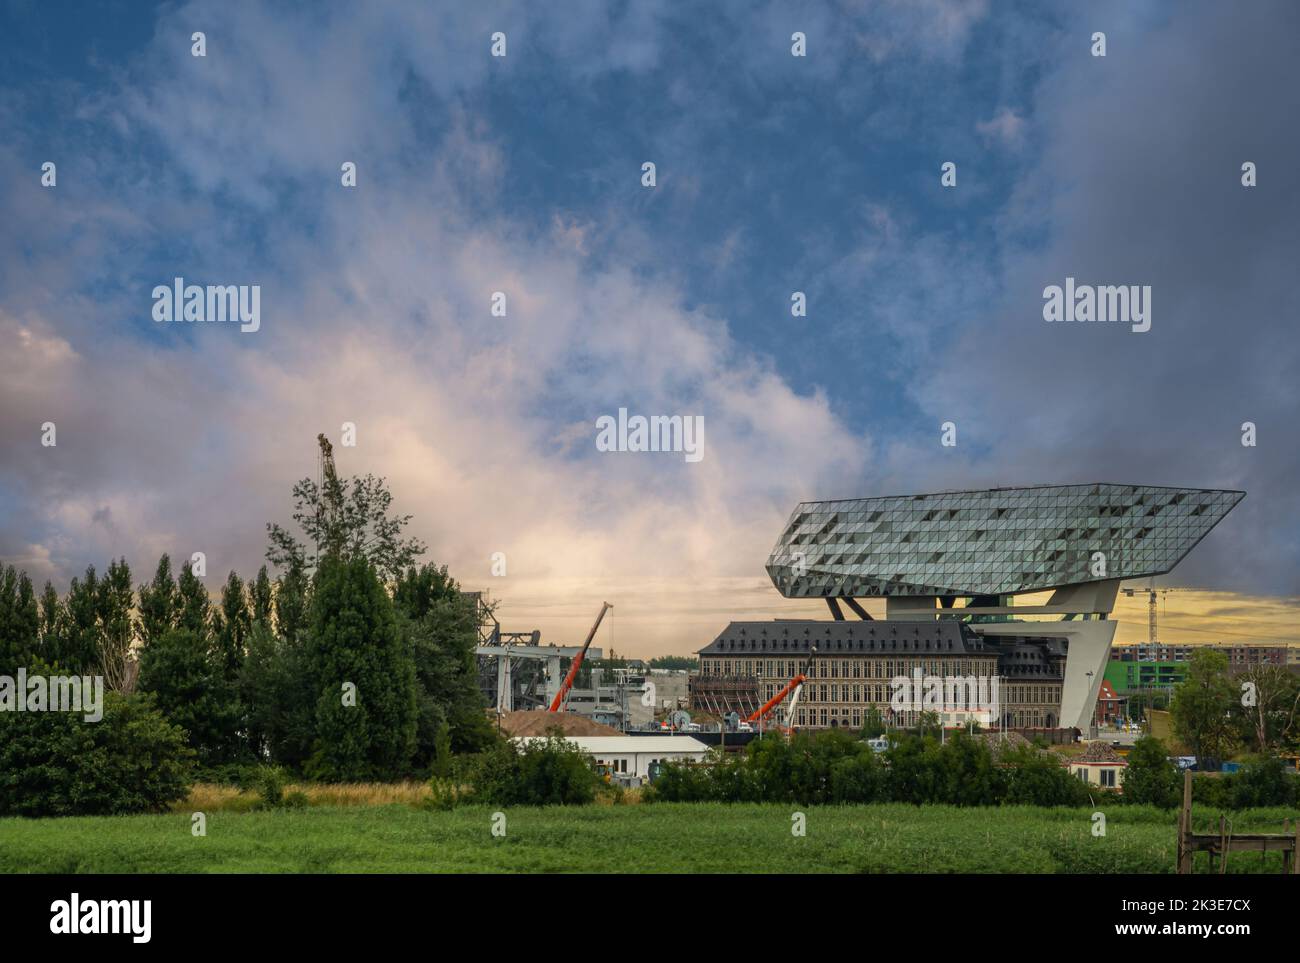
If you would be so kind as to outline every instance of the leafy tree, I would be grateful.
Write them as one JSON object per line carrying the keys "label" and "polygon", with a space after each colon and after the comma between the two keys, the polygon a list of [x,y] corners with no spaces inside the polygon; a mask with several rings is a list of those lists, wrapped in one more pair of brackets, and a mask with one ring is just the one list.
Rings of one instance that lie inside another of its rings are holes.
{"label": "leafy tree", "polygon": [[[269,543],[266,558],[274,565],[284,568],[299,567],[307,572],[314,572],[326,556],[337,555],[345,559],[360,557],[369,560],[385,582],[393,582],[427,550],[425,544],[416,538],[403,538],[402,533],[412,516],[391,515],[392,497],[384,479],[370,474],[345,481],[328,469],[321,484],[308,478],[300,481],[293,487],[294,509],[292,517],[306,537],[304,542],[279,524],[267,523]],[[319,440],[328,455],[333,453],[322,435]]]}
{"label": "leafy tree", "polygon": [[865,713],[862,727],[859,734],[862,739],[874,739],[884,734],[887,729],[884,718],[879,708],[872,706]]}
{"label": "leafy tree", "polygon": [[237,761],[241,756],[239,734],[242,722],[242,712],[235,689],[226,680],[222,667],[214,658],[206,641],[189,629],[177,628],[170,631],[142,650],[138,690],[152,695],[158,708],[170,721],[184,729],[189,746],[194,750],[201,765],[214,767]]}
{"label": "leafy tree", "polygon": [[995,766],[990,750],[983,741],[972,738],[959,729],[941,745],[937,756],[939,769],[940,800],[949,804],[963,806],[974,806],[995,804],[1000,801],[1005,792],[1002,770]]}
{"label": "leafy tree", "polygon": [[[745,750],[746,761],[752,772],[750,784],[755,800],[773,802],[796,802],[800,793],[798,785],[808,785],[812,781],[806,778],[796,778],[795,772],[801,761],[792,744],[796,740],[802,746],[807,744],[801,741],[808,737],[800,732],[790,742],[778,735],[752,740]],[[670,781],[663,787],[668,794],[660,798],[671,798],[672,794],[689,791],[695,780],[683,777],[682,773],[674,772]],[[674,789],[674,780],[680,784]],[[658,779],[655,784],[658,790]]]}
{"label": "leafy tree", "polygon": [[310,756],[315,734],[315,698],[311,685],[301,642],[290,640],[273,633],[264,621],[255,621],[249,636],[247,655],[241,668],[239,683],[240,700],[244,709],[248,741],[251,752],[256,759],[269,759],[300,772]]}
{"label": "leafy tree", "polygon": [[132,651],[134,628],[132,616],[134,590],[129,566],[124,558],[111,563],[103,579],[99,582],[97,596],[97,615],[99,623],[99,649],[97,663],[108,685],[115,691],[129,692],[134,682],[134,657]]}
{"label": "leafy tree", "polygon": [[139,587],[138,591],[139,603],[138,633],[143,645],[148,645],[159,638],[176,625],[178,603],[176,582],[172,574],[169,555],[163,554],[160,558],[152,581]]}
{"label": "leafy tree", "polygon": [[[306,652],[308,669],[316,698],[316,737],[307,772],[315,778],[334,781],[360,781],[395,778],[408,774],[416,745],[416,689],[414,664],[399,630],[396,611],[372,564],[362,555],[345,558],[325,556],[316,574]],[[346,698],[345,685],[356,696],[351,705]]]}
{"label": "leafy tree", "polygon": [[1267,753],[1278,747],[1290,744],[1296,738],[1298,717],[1300,713],[1300,679],[1282,666],[1265,664],[1251,666],[1235,679],[1239,685],[1250,685],[1252,699],[1243,698],[1243,721],[1248,731],[1247,735],[1257,752]]}
{"label": "leafy tree", "polygon": [[1141,720],[1147,718],[1149,710],[1167,710],[1170,698],[1169,693],[1159,688],[1132,692],[1129,696],[1128,711],[1129,717],[1135,720]]}
{"label": "leafy tree", "polygon": [[691,656],[675,656],[671,655],[652,658],[647,665],[652,669],[698,671],[699,658]]}
{"label": "leafy tree", "polygon": [[1130,750],[1124,775],[1123,790],[1125,800],[1133,803],[1153,805],[1162,808],[1174,808],[1180,804],[1182,797],[1182,777],[1176,765],[1169,760],[1167,747],[1159,740],[1148,735],[1139,739]]}
{"label": "leafy tree", "polygon": [[942,726],[939,714],[932,710],[924,710],[917,715],[915,733],[922,736],[932,735],[936,738],[940,738],[942,731]]}
{"label": "leafy tree", "polygon": [[1240,692],[1229,676],[1227,656],[1218,650],[1203,649],[1193,654],[1185,681],[1176,688],[1170,709],[1175,735],[1190,748],[1202,764],[1216,764],[1229,756],[1237,741],[1237,724],[1233,716],[1240,717]]}
{"label": "leafy tree", "polygon": [[933,737],[908,735],[893,742],[884,754],[889,766],[888,790],[890,798],[895,801],[919,804],[943,801],[944,782],[940,769],[939,744]]}
{"label": "leafy tree", "polygon": [[445,569],[426,564],[418,569],[410,568],[394,585],[394,603],[402,619],[403,635],[408,639],[416,670],[418,710],[416,766],[422,769],[431,765],[437,756],[438,733],[446,725],[453,752],[480,752],[498,739],[484,711],[485,703],[478,686],[476,650],[478,635],[478,617],[473,599],[464,595]]}

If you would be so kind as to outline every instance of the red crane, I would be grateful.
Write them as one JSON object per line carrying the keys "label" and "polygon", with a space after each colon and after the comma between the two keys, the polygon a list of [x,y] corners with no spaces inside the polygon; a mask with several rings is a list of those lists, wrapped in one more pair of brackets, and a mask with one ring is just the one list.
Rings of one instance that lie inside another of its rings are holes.
{"label": "red crane", "polygon": [[806,679],[805,675],[801,673],[792,678],[778,693],[745,720],[750,723],[757,722],[780,703],[791,691],[801,686]]}
{"label": "red crane", "polygon": [[553,713],[559,711],[571,688],[578,671],[585,658],[605,613],[613,606],[605,601],[588,635],[580,652],[575,657],[567,674],[548,711]]}
{"label": "red crane", "polygon": [[785,727],[788,731],[793,728],[794,714],[802,687],[811,669],[812,662],[817,652],[815,644],[810,650],[808,659],[804,667],[804,671],[795,676],[775,695],[766,703],[752,714],[746,721],[751,724],[759,721],[789,695],[793,694],[787,710],[787,718]]}

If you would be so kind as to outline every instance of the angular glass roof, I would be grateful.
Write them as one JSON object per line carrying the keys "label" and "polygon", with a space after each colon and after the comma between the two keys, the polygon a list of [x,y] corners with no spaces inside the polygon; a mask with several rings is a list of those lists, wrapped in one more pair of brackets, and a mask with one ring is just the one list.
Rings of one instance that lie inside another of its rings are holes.
{"label": "angular glass roof", "polygon": [[[1099,484],[1013,488],[801,503],[795,510],[765,566],[777,589],[786,597],[959,596],[1016,594],[1109,579],[1128,579],[1168,573],[1245,495],[1242,491]],[[1094,553],[1104,557],[1105,575],[1094,575]]]}

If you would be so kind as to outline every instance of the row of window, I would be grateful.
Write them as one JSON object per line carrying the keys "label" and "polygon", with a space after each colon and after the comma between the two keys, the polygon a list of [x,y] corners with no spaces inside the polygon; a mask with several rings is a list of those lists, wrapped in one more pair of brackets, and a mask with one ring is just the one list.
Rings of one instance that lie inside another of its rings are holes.
{"label": "row of window", "polygon": [[[862,708],[810,707],[800,707],[796,712],[796,727],[843,727],[860,728],[865,722],[868,710]],[[890,715],[891,725],[905,727],[916,725],[922,713],[915,711],[907,711]],[[971,714],[978,722],[978,714]]]}
{"label": "row of window", "polygon": [[1062,689],[1062,685],[1039,685],[1001,684],[1000,689],[1000,699],[1007,704],[1034,704],[1059,705]]}
{"label": "row of window", "polygon": [[[864,658],[852,659],[818,658],[811,667],[810,678],[866,678],[891,679],[899,675],[909,675],[918,668],[927,675],[992,675],[995,671],[996,657],[977,659]],[[804,669],[806,661],[771,659],[707,659],[701,659],[701,675],[711,675],[789,679]]]}
{"label": "row of window", "polygon": [[[809,703],[863,703],[885,705],[891,702],[894,689],[888,684],[810,684],[805,686],[802,698]],[[999,686],[999,700],[1006,705],[1020,705],[1059,706],[1062,686],[1042,685]],[[765,683],[761,690],[764,701],[774,698],[783,686],[774,683]],[[956,687],[954,693],[947,697],[948,701],[959,702],[966,697],[965,687]],[[977,698],[973,692],[970,698]]]}

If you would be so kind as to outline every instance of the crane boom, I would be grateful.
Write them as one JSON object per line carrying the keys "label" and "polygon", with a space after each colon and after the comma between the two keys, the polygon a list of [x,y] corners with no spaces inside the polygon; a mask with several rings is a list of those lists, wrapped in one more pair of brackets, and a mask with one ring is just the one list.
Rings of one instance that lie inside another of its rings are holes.
{"label": "crane boom", "polygon": [[548,711],[553,713],[558,711],[566,698],[580,667],[583,662],[606,612],[613,606],[605,601],[587,637],[581,650],[575,658],[567,674]]}
{"label": "crane boom", "polygon": [[792,678],[780,691],[746,719],[747,723],[753,723],[758,721],[774,708],[789,694],[803,684],[806,679],[805,675],[801,673]]}
{"label": "crane boom", "polygon": [[815,645],[810,648],[808,659],[803,671],[794,676],[783,688],[766,703],[752,714],[746,721],[750,723],[758,722],[784,699],[793,692],[787,714],[788,718],[786,728],[791,728],[793,724],[794,713],[803,685],[811,671],[812,662],[818,652]]}

